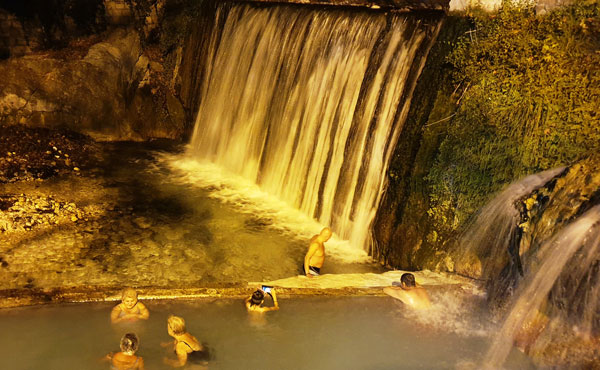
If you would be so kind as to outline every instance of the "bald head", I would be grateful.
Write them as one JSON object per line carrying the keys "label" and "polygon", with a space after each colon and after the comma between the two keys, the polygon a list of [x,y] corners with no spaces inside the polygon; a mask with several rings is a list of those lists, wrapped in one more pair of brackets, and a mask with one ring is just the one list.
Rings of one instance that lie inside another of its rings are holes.
{"label": "bald head", "polygon": [[322,229],[319,235],[322,240],[325,241],[329,240],[332,235],[332,232],[330,228],[326,227]]}

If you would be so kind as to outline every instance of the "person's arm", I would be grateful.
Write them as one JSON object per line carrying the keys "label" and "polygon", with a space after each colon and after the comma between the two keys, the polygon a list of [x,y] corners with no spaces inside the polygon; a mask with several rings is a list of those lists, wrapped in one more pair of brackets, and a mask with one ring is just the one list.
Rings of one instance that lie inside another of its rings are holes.
{"label": "person's arm", "polygon": [[319,246],[317,243],[311,242],[309,246],[309,249],[305,257],[304,262],[304,272],[307,277],[311,278],[312,276],[309,272],[309,265],[311,257],[314,255],[317,250]]}
{"label": "person's arm", "polygon": [[114,352],[111,352],[109,353],[103,357],[102,357],[100,361],[104,362],[108,362],[112,361],[113,355],[114,357]]}
{"label": "person's arm", "polygon": [[119,304],[113,308],[111,312],[111,322],[113,323],[117,323],[123,320],[118,316],[120,316],[121,310],[120,304]]}
{"label": "person's arm", "polygon": [[160,343],[161,347],[173,347],[174,349],[175,344],[175,340],[173,340],[166,342],[162,342]]}
{"label": "person's arm", "polygon": [[169,361],[169,364],[174,367],[181,367],[185,365],[187,361],[188,354],[186,350],[187,345],[181,342],[180,342],[175,346],[175,351],[177,356],[177,360],[173,360]]}
{"label": "person's arm", "polygon": [[260,307],[262,308],[262,312],[272,311],[279,310],[279,307],[275,291],[273,288],[271,291],[271,295],[273,299],[274,306],[270,307]]}
{"label": "person's arm", "polygon": [[137,315],[139,319],[141,319],[145,320],[149,318],[149,312],[145,305],[143,303],[139,302],[137,303],[139,306],[139,314]]}

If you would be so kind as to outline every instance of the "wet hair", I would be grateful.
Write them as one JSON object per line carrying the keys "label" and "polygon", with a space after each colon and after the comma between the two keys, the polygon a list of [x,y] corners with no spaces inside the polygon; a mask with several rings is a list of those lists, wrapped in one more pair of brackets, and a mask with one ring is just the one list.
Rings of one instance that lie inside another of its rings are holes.
{"label": "wet hair", "polygon": [[416,285],[415,279],[413,274],[409,273],[404,273],[401,277],[401,281],[405,286],[410,287],[415,287]]}
{"label": "wet hair", "polygon": [[168,321],[168,326],[170,327],[174,334],[180,335],[185,333],[186,331],[185,324],[185,320],[182,318],[177,316],[171,315],[168,318],[167,323]]}
{"label": "wet hair", "polygon": [[138,296],[138,295],[136,291],[134,289],[130,288],[126,288],[122,290],[121,300],[123,300],[127,297],[134,297],[136,300]]}
{"label": "wet hair", "polygon": [[261,290],[257,290],[252,294],[250,302],[251,305],[259,305],[263,302],[264,298],[264,294]]}
{"label": "wet hair", "polygon": [[139,344],[139,340],[136,334],[134,333],[127,333],[121,338],[120,343],[120,348],[122,352],[135,352],[138,350]]}

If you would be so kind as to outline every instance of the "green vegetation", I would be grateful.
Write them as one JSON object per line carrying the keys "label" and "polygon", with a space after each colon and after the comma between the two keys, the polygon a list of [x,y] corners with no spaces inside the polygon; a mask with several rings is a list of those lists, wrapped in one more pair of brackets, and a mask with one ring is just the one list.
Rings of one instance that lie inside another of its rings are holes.
{"label": "green vegetation", "polygon": [[[435,244],[454,234],[502,186],[528,174],[577,161],[600,149],[600,59],[600,0],[580,0],[571,5],[559,8],[545,14],[536,14],[534,5],[508,1],[494,14],[481,13],[472,16],[475,27],[463,36],[448,60],[455,68],[455,85],[464,91],[458,108],[451,120],[434,125],[436,130],[443,124],[447,134],[441,144],[436,160],[427,177],[430,193],[429,217],[433,224],[427,241]],[[425,138],[430,128],[425,128]]]}

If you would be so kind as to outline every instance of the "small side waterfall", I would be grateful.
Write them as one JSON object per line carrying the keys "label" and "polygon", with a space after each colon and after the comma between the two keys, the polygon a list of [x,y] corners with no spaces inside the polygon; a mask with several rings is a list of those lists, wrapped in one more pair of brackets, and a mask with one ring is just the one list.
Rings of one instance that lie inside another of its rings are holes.
{"label": "small side waterfall", "polygon": [[486,279],[498,273],[499,269],[505,265],[509,255],[507,244],[518,229],[520,210],[516,208],[515,203],[520,199],[526,196],[536,189],[541,187],[565,170],[565,166],[530,175],[510,185],[479,211],[476,219],[460,239],[459,245],[464,254],[459,263],[459,269],[473,269],[473,257],[477,256],[481,264],[474,269],[478,271],[469,271],[469,275]]}
{"label": "small side waterfall", "polygon": [[557,340],[561,349],[560,357],[547,364],[569,367],[595,355],[594,340],[600,333],[600,156],[592,155],[566,168],[559,168],[532,175],[512,184],[481,210],[476,220],[458,244],[467,250],[462,258],[467,270],[474,260],[480,263],[478,276],[485,280],[488,304],[501,319],[502,327],[495,336],[482,365],[485,369],[501,369],[514,345],[531,355],[549,356]]}
{"label": "small side waterfall", "polygon": [[262,189],[333,229],[341,238],[350,240],[353,246],[367,249],[370,244],[370,228],[378,206],[390,157],[407,114],[415,81],[422,68],[428,51],[441,25],[439,18],[363,11],[327,10],[290,6],[257,7],[250,4],[219,8],[223,23],[214,28],[205,70],[200,103],[190,149],[197,158],[215,163],[258,184]]}
{"label": "small side waterfall", "polygon": [[[540,248],[539,263],[532,268],[518,293],[517,298],[502,327],[496,336],[483,364],[486,369],[497,369],[501,368],[513,344],[513,339],[526,322],[532,319],[552,288],[572,257],[577,253],[581,255],[578,265],[569,265],[568,269],[585,274],[596,261],[600,253],[600,206],[595,206],[562,230]],[[584,309],[581,313],[583,320],[583,330],[590,332],[592,328],[593,318],[597,313],[600,303],[598,276],[588,276],[596,282],[596,288],[581,292],[580,301],[584,302]]]}

